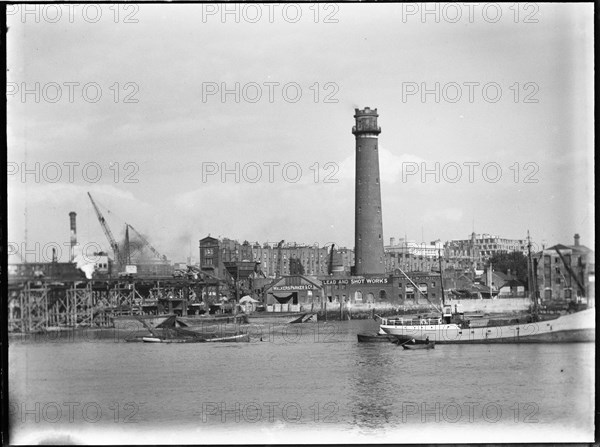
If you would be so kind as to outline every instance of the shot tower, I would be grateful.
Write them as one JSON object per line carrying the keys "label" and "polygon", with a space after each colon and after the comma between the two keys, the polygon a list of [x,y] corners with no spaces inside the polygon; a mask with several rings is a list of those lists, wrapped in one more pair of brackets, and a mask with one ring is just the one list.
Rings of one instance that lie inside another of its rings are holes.
{"label": "shot tower", "polygon": [[378,146],[378,136],[382,129],[377,126],[378,110],[367,107],[363,110],[355,109],[355,116],[356,124],[352,130],[356,140],[355,216],[355,267],[354,271],[355,275],[370,274],[385,274],[382,222],[382,218]]}

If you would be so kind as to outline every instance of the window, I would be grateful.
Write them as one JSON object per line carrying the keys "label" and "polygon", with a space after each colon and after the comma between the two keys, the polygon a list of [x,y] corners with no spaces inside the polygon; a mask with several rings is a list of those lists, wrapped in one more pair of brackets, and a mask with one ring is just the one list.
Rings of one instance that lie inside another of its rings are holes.
{"label": "window", "polygon": [[571,299],[572,295],[572,290],[570,289],[565,289],[564,291],[564,295],[566,299]]}

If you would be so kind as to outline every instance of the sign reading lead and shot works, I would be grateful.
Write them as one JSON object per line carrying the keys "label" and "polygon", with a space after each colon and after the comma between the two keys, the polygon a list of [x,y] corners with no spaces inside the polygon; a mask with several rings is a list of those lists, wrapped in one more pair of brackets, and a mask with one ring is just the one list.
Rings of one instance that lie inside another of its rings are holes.
{"label": "sign reading lead and shot works", "polygon": [[330,285],[346,285],[365,284],[369,285],[386,284],[392,283],[391,282],[389,277],[371,277],[367,278],[361,277],[349,277],[351,278],[335,279],[326,279],[322,280],[323,286]]}

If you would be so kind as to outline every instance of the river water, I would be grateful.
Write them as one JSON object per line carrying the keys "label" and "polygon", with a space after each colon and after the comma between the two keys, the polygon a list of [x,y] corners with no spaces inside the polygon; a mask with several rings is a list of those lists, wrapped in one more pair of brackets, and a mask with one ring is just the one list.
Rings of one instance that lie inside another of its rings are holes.
{"label": "river water", "polygon": [[443,345],[426,351],[406,351],[390,343],[357,344],[356,333],[378,330],[375,321],[357,321],[312,323],[282,327],[253,327],[251,343],[153,344],[123,342],[123,334],[92,332],[48,337],[11,338],[9,349],[10,442],[15,444],[40,442],[168,444],[173,443],[433,442],[441,443],[539,441],[544,442],[593,441],[595,344]]}

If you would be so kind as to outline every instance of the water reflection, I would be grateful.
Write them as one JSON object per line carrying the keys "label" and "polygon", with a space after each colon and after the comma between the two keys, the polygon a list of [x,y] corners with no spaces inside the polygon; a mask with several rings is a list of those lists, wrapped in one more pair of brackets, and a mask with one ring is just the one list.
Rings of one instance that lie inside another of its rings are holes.
{"label": "water reflection", "polygon": [[354,347],[354,355],[355,361],[354,372],[350,377],[351,383],[349,401],[351,420],[351,424],[364,428],[372,429],[389,425],[394,416],[392,409],[394,396],[399,392],[398,385],[394,379],[397,373],[394,366],[393,356],[398,353],[398,348],[391,344],[361,344],[357,343]]}

